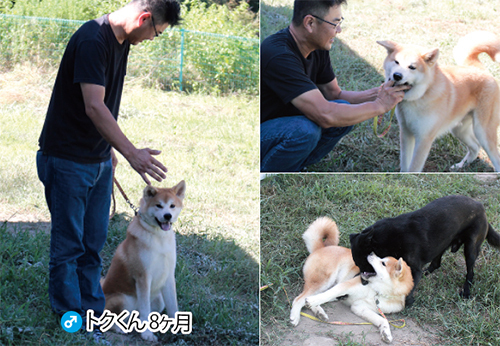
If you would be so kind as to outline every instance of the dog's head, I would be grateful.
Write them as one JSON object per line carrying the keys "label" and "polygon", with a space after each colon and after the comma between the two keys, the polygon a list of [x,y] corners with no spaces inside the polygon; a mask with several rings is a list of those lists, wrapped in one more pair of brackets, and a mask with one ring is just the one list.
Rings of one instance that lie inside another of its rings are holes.
{"label": "dog's head", "polygon": [[372,244],[373,236],[373,229],[369,228],[360,233],[350,234],[350,239],[352,256],[355,263],[359,268],[361,272],[375,272],[374,268],[371,265],[366,258],[374,251]]}
{"label": "dog's head", "polygon": [[164,231],[169,231],[172,225],[177,219],[183,207],[183,201],[185,194],[186,185],[184,179],[175,186],[171,188],[156,188],[149,185],[144,188],[139,212],[143,221],[153,228],[158,228]]}
{"label": "dog's head", "polygon": [[401,45],[392,41],[376,41],[386,49],[388,54],[384,62],[385,77],[386,81],[393,81],[395,85],[408,85],[412,87],[405,92],[404,100],[413,101],[422,97],[432,82],[432,75],[439,56],[439,49],[434,49],[430,50],[414,45]]}
{"label": "dog's head", "polygon": [[377,286],[377,292],[390,295],[408,295],[413,287],[413,280],[410,267],[407,264],[402,258],[397,259],[390,256],[381,259],[372,252],[367,258],[367,260],[374,269],[374,272],[362,272],[361,277],[364,281]]}

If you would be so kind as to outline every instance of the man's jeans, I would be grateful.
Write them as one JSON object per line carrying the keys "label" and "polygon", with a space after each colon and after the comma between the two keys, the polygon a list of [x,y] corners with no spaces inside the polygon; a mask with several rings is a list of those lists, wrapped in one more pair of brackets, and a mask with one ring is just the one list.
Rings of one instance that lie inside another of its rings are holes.
{"label": "man's jeans", "polygon": [[111,160],[97,164],[82,164],[46,155],[38,151],[37,156],[37,163],[38,175],[45,187],[45,196],[51,215],[52,226],[51,231],[49,274],[49,299],[54,312],[61,315],[68,311],[74,311],[84,317],[87,309],[93,309],[96,316],[100,316],[104,310],[105,300],[100,283],[101,271],[101,259],[99,254],[105,243],[107,235],[112,184],[112,167]]}
{"label": "man's jeans", "polygon": [[[341,138],[350,132],[353,126],[323,129],[319,126],[304,116],[292,116],[273,119],[265,122],[261,124],[261,172],[297,172],[310,165],[317,163],[331,151]],[[342,100],[337,100],[333,102],[344,103],[349,103]]]}

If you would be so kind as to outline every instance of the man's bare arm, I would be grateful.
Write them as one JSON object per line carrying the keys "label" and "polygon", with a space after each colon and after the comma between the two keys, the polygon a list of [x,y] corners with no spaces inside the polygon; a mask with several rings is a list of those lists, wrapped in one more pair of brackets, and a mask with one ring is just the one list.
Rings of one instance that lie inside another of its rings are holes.
{"label": "man's bare arm", "polygon": [[292,100],[292,104],[301,111],[311,120],[323,128],[350,126],[383,114],[393,108],[397,103],[401,102],[404,96],[404,90],[409,88],[406,86],[393,87],[391,82],[382,85],[378,90],[377,95],[373,101],[369,101],[357,104],[341,104],[328,101],[319,89],[314,89],[300,95]]}
{"label": "man's bare arm", "polygon": [[164,173],[168,171],[164,165],[152,156],[162,153],[160,151],[147,148],[141,149],[137,149],[128,139],[118,126],[118,124],[104,102],[105,88],[99,85],[82,83],[81,87],[84,100],[86,113],[92,121],[99,132],[108,143],[122,154],[136,171],[140,174],[144,181],[149,185],[150,182],[146,175],[147,174],[156,180],[160,182],[166,177]]}

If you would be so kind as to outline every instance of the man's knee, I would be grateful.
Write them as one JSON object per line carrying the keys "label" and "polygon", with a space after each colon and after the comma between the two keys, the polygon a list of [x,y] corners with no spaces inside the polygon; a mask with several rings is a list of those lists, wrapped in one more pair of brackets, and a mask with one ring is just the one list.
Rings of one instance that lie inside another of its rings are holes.
{"label": "man's knee", "polygon": [[301,126],[294,129],[294,131],[292,135],[295,140],[306,145],[311,146],[311,150],[314,149],[321,138],[323,132],[321,127],[313,122],[309,120],[302,122]]}

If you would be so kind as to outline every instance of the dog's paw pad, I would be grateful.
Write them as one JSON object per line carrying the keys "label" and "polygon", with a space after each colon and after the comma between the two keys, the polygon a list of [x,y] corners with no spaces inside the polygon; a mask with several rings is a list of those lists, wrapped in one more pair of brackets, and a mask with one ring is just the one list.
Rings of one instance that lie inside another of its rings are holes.
{"label": "dog's paw pad", "polygon": [[392,343],[393,339],[391,334],[390,331],[382,331],[381,333],[381,337],[384,342],[387,343]]}

